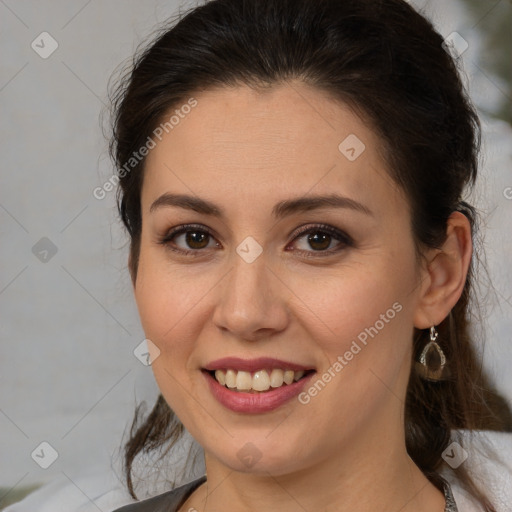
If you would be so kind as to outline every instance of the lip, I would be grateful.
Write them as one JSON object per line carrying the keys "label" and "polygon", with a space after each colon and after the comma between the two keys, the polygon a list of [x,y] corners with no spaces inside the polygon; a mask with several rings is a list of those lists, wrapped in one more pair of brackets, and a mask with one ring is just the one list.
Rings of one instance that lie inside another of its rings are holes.
{"label": "lip", "polygon": [[205,370],[212,371],[219,369],[227,370],[228,369],[238,370],[250,372],[255,372],[264,369],[273,369],[292,370],[297,371],[302,370],[306,371],[311,370],[315,370],[314,368],[305,366],[287,361],[277,359],[268,357],[262,357],[248,360],[235,357],[226,357],[211,362],[204,367]]}
{"label": "lip", "polygon": [[265,392],[257,393],[251,393],[234,391],[222,385],[211,375],[207,369],[203,369],[201,372],[206,380],[210,390],[213,396],[220,404],[234,412],[250,414],[258,414],[272,411],[278,408],[299,394],[317,371],[313,371],[292,384],[282,386]]}

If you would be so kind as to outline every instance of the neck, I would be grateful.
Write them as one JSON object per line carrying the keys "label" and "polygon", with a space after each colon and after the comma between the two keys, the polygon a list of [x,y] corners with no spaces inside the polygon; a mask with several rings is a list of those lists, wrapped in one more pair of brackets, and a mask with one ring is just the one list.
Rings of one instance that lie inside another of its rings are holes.
{"label": "neck", "polygon": [[[336,440],[326,439],[312,451],[310,446],[304,451],[309,454],[308,465],[299,466],[301,446],[297,446],[282,463],[263,457],[250,472],[237,471],[206,450],[205,455],[207,481],[194,492],[180,510],[188,512],[192,506],[197,512],[215,512],[235,510],[241,512],[259,512],[263,510],[278,510],[282,512],[296,512],[300,510],[321,510],[327,512],[373,512],[377,510],[384,512],[444,512],[445,504],[444,496],[423,474],[408,455],[405,444],[404,409],[404,398],[392,392],[383,395],[378,408],[373,410],[370,417],[361,417],[356,421],[346,423],[344,435]],[[286,447],[287,440],[282,436],[282,445],[275,444],[277,450]],[[328,431],[327,427],[318,424],[319,431]],[[275,467],[282,468],[282,473],[275,472]],[[404,371],[403,380],[409,375]],[[332,420],[340,423],[339,417]]]}
{"label": "neck", "polygon": [[399,436],[396,432],[373,432],[363,443],[353,439],[340,448],[338,456],[330,456],[307,468],[283,475],[276,476],[266,472],[256,474],[234,471],[209,454],[205,453],[207,481],[194,492],[180,510],[187,511],[193,507],[199,512],[212,512],[231,510],[243,512],[258,512],[262,510],[279,510],[283,512],[295,512],[299,510],[321,510],[327,512],[370,512],[375,510],[409,512],[443,512],[445,505],[444,496],[423,474],[408,455],[404,443],[398,443],[399,439],[406,439],[402,431]]}

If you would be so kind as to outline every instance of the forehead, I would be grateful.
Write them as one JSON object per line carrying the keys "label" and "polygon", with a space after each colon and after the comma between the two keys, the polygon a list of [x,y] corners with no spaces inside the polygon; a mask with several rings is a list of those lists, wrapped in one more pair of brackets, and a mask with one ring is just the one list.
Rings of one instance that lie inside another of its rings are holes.
{"label": "forehead", "polygon": [[301,83],[288,83],[260,91],[244,86],[207,90],[193,96],[197,103],[194,107],[181,110],[178,104],[168,115],[176,114],[172,128],[168,126],[147,156],[142,197],[143,211],[148,212],[151,202],[164,192],[185,193],[233,203],[258,209],[268,200],[271,205],[285,197],[314,194],[339,193],[364,203],[371,201],[377,211],[382,207],[394,206],[403,208],[399,191],[386,172],[386,165],[382,157],[382,143],[370,125],[354,113],[347,105],[329,98],[321,92]]}

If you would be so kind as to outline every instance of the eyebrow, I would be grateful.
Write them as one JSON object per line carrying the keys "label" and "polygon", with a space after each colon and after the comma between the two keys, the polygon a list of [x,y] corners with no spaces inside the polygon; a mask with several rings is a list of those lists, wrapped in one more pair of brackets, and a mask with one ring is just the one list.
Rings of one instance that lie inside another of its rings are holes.
{"label": "eyebrow", "polygon": [[[366,206],[356,200],[336,194],[322,195],[302,197],[281,201],[275,204],[272,210],[272,216],[277,220],[293,214],[317,209],[328,208],[341,208],[350,209],[370,216],[374,216],[373,212]],[[159,197],[152,203],[149,211],[151,213],[163,207],[177,207],[220,218],[225,220],[225,212],[222,208],[207,200],[188,195],[165,193]]]}

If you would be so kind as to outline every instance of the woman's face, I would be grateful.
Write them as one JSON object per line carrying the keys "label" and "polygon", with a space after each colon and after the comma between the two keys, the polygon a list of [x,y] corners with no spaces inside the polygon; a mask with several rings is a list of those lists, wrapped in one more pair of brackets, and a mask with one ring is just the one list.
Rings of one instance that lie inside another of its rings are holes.
{"label": "woman's face", "polygon": [[[151,348],[154,374],[163,396],[209,457],[236,471],[284,474],[353,453],[359,458],[370,457],[383,443],[403,443],[403,407],[410,366],[413,329],[419,301],[421,276],[417,269],[407,201],[386,172],[379,139],[372,129],[346,106],[303,84],[293,83],[258,92],[244,86],[211,90],[195,96],[197,106],[181,109],[179,119],[148,154],[142,193],[142,234],[135,295],[146,337],[159,349]],[[224,372],[229,385],[239,384],[241,391],[220,385],[205,369],[215,367]],[[292,374],[283,371],[302,367],[309,371],[294,384],[280,383]],[[228,356],[245,360],[214,363]],[[246,387],[260,387],[269,391],[248,392]],[[170,230],[182,227],[183,231],[173,235]],[[170,196],[188,196],[178,202]]]}

